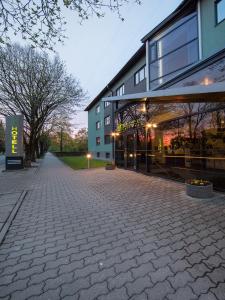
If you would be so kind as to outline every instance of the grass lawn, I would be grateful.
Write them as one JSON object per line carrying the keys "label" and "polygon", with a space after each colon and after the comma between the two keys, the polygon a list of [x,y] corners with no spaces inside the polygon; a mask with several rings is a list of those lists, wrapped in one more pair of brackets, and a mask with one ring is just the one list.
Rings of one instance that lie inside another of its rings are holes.
{"label": "grass lawn", "polygon": [[[81,169],[86,169],[88,168],[88,164],[87,159],[85,156],[67,156],[59,158],[63,161],[63,162],[72,168],[76,170]],[[94,159],[91,159],[90,162],[90,168],[94,168],[103,167],[107,164],[105,163],[107,162]]]}

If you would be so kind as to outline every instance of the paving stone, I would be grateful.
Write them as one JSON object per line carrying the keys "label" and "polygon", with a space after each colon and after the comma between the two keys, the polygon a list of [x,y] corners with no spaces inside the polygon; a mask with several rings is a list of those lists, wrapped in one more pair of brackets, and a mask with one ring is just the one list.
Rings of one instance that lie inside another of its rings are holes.
{"label": "paving stone", "polygon": [[203,263],[199,263],[201,264],[197,264],[193,265],[193,267],[187,269],[187,270],[191,275],[194,278],[206,276],[204,275],[208,272],[210,272],[210,269]]}
{"label": "paving stone", "polygon": [[101,295],[109,293],[108,292],[107,286],[106,282],[102,282],[104,283],[98,283],[94,285],[87,289],[83,290],[80,291],[80,298],[78,299],[92,300],[96,298]]}
{"label": "paving stone", "polygon": [[143,277],[147,274],[151,272],[155,272],[153,271],[155,270],[152,263],[146,263],[141,265],[136,268],[132,268],[131,271],[134,278]]}
{"label": "paving stone", "polygon": [[40,295],[42,292],[43,283],[38,285],[33,285],[21,291],[22,290],[16,291],[17,292],[11,294],[11,298],[10,299],[14,300],[23,299],[27,299],[32,296]]}
{"label": "paving stone", "polygon": [[3,285],[7,285],[13,281],[13,278],[17,275],[15,274],[11,274],[9,275],[1,276],[0,274],[0,287]]}
{"label": "paving stone", "polygon": [[66,273],[70,272],[75,271],[78,269],[81,269],[82,268],[84,264],[83,261],[73,261],[65,265],[61,265],[59,268],[59,274]]}
{"label": "paving stone", "polygon": [[51,279],[47,279],[45,282],[44,291],[48,291],[50,289],[56,289],[62,285],[63,284],[68,282],[68,283],[72,282],[73,278],[73,273],[71,272],[72,273],[63,274]]}
{"label": "paving stone", "polygon": [[194,280],[191,276],[187,271],[182,271],[184,272],[180,272],[176,273],[176,275],[172,277],[168,277],[167,281],[168,280],[171,284],[172,286],[176,291],[179,288],[183,287],[189,282],[193,282]]}
{"label": "paving stone", "polygon": [[209,290],[210,288],[215,286],[215,284],[207,277],[203,277],[205,278],[197,278],[197,280],[189,284],[196,295],[206,294]]}
{"label": "paving stone", "polygon": [[129,300],[148,300],[147,294],[143,292],[144,293],[142,293],[138,295],[134,295],[133,297],[129,298]]}
{"label": "paving stone", "polygon": [[219,283],[219,285],[215,288],[210,289],[210,293],[211,292],[218,298],[216,299],[223,300],[225,299],[225,283]]}
{"label": "paving stone", "polygon": [[93,265],[89,265],[79,269],[75,270],[74,274],[74,278],[79,278],[86,277],[91,274],[99,271],[99,267],[98,264],[91,264]]}
{"label": "paving stone", "polygon": [[137,267],[137,263],[135,259],[128,259],[130,260],[126,260],[123,262],[118,264],[114,264],[116,265],[114,266],[117,273],[125,272],[129,270],[134,267]]}
{"label": "paving stone", "polygon": [[44,265],[37,265],[39,266],[34,266],[26,269],[26,270],[19,271],[17,272],[15,277],[14,279],[15,281],[18,280],[26,278],[31,276],[35,274],[40,274],[42,271],[43,273]]}
{"label": "paving stone", "polygon": [[192,265],[200,263],[204,258],[205,260],[205,256],[198,252],[199,253],[194,253],[186,258],[188,262]]}
{"label": "paving stone", "polygon": [[61,300],[60,293],[60,289],[56,289],[54,290],[50,290],[37,296],[33,296],[28,299],[30,300]]}
{"label": "paving stone", "polygon": [[178,272],[186,270],[186,269],[191,267],[191,265],[187,260],[183,259],[181,260],[177,260],[176,262],[172,263],[169,264],[170,269],[175,273]]}
{"label": "paving stone", "polygon": [[[151,288],[150,289],[146,289],[145,293],[147,294],[148,298],[148,299],[161,300],[165,299],[166,296],[174,291],[171,287],[169,283],[166,281],[162,282],[160,282],[156,284]],[[178,299],[180,300],[181,299],[183,300],[183,298]]]}
{"label": "paving stone", "polygon": [[193,292],[190,287],[182,287],[184,288],[179,288],[174,294],[170,294],[166,297],[170,300],[195,300],[199,299]]}
{"label": "paving stone", "polygon": [[58,270],[56,269],[52,270],[53,269],[46,271],[38,273],[40,274],[35,274],[30,277],[29,285],[38,284],[44,282],[48,279],[55,278],[57,277]]}
{"label": "paving stone", "polygon": [[[217,300],[217,299],[213,293],[210,292],[206,294],[202,294],[201,297],[200,295],[198,299],[201,300]],[[218,299],[223,299],[221,298],[220,298]]]}
{"label": "paving stone", "polygon": [[110,292],[105,295],[103,295],[97,298],[99,300],[127,300],[128,298],[127,294],[126,293],[126,289],[123,287],[124,288],[116,289]]}
{"label": "paving stone", "polygon": [[202,253],[207,257],[211,257],[209,256],[215,255],[216,252],[218,252],[218,248],[212,244],[213,245],[206,246],[202,251]]}
{"label": "paving stone", "polygon": [[217,283],[221,282],[225,282],[225,268],[223,267],[219,267],[221,268],[217,268],[212,271],[213,272],[207,273],[207,275],[211,280],[212,281],[217,284]]}
{"label": "paving stone", "polygon": [[152,282],[155,284],[155,283],[164,281],[166,278],[173,275],[172,271],[170,270],[168,266],[167,266],[163,268],[161,268],[159,269],[154,272],[153,272],[149,274]]}
{"label": "paving stone", "polygon": [[159,268],[165,267],[167,265],[173,262],[172,261],[172,260],[169,255],[164,255],[166,256],[161,256],[161,257],[155,260],[152,260],[152,263],[156,269]]}
{"label": "paving stone", "polygon": [[139,256],[138,256],[135,258],[137,262],[137,264],[141,264],[145,263],[150,262],[154,259],[156,259],[156,257],[154,253],[152,252],[148,253],[145,253]]}
{"label": "paving stone", "polygon": [[106,281],[108,281],[108,286],[110,290],[117,288],[119,288],[121,287],[128,282],[130,282],[134,280],[130,271],[123,273],[121,273],[112,278],[110,278]]}
{"label": "paving stone", "polygon": [[106,269],[104,269],[98,272],[92,274],[91,277],[91,284],[93,284],[107,280],[110,277],[115,277],[116,275],[115,270],[114,272],[114,268],[110,267],[112,268]]}
{"label": "paving stone", "polygon": [[206,259],[203,261],[206,266],[213,269],[213,268],[221,266],[219,265],[221,264],[225,261],[218,255],[212,255],[214,256],[211,256],[207,259]]}
{"label": "paving stone", "polygon": [[69,283],[62,284],[61,288],[61,292],[60,296],[64,298],[66,296],[71,296],[75,297],[72,299],[76,299],[76,294],[79,299],[79,297],[78,292],[82,289],[86,289],[90,287],[90,282],[88,278],[80,278],[78,279],[73,281]]}
{"label": "paving stone", "polygon": [[104,253],[99,253],[101,254],[97,254],[87,257],[84,259],[85,265],[93,264],[100,261],[104,260],[106,258],[106,254]]}
{"label": "paving stone", "polygon": [[126,284],[127,291],[129,296],[137,295],[141,293],[147,288],[152,286],[152,282],[151,282],[149,277],[147,276],[139,278],[132,282]]}

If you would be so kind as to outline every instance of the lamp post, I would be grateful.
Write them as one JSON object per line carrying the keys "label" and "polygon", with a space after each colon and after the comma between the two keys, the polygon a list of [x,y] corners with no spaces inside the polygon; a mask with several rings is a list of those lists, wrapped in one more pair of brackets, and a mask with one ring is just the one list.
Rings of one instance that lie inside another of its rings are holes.
{"label": "lamp post", "polygon": [[146,123],[145,128],[145,144],[146,160],[146,173],[148,169],[148,129],[150,129],[150,133],[151,133],[151,129],[153,128],[157,128],[157,124],[153,123]]}
{"label": "lamp post", "polygon": [[112,132],[111,135],[113,138],[113,165],[115,165],[115,151],[116,153],[115,149],[115,145],[116,137],[120,135],[119,134],[118,132]]}
{"label": "lamp post", "polygon": [[86,156],[87,157],[88,165],[88,170],[90,168],[90,164],[91,154],[88,153]]}

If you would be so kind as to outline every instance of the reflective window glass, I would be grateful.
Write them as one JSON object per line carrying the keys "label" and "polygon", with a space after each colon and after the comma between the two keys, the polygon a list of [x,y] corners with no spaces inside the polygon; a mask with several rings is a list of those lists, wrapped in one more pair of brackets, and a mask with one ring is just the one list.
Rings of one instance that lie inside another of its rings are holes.
{"label": "reflective window glass", "polygon": [[216,15],[217,23],[219,23],[223,21],[224,19],[225,21],[225,0],[219,0],[221,1],[216,1]]}

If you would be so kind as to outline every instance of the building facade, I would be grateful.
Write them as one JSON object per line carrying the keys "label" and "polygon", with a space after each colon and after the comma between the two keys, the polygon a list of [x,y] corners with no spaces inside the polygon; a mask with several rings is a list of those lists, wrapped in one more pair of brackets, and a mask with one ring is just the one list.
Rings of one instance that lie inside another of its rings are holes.
{"label": "building facade", "polygon": [[[188,178],[201,178],[208,179],[214,183],[215,188],[225,191],[225,0],[184,0],[174,12],[142,39],[145,50],[143,62],[145,78],[141,90],[124,89],[123,93],[117,94],[113,91],[110,96],[112,122],[111,132],[118,132],[117,136],[111,145],[111,159],[115,157],[117,166],[165,177],[173,178],[182,181]],[[133,61],[121,78],[125,78],[128,73],[134,84],[143,77],[142,73],[137,74],[138,69],[132,69],[132,64],[138,64]],[[104,94],[100,94],[99,101],[104,104],[108,100]],[[113,86],[122,82],[116,79]],[[93,123],[91,118],[89,118],[89,128]],[[90,116],[92,108],[87,110]],[[92,139],[90,131],[88,139]],[[89,150],[93,152],[90,144]]]}

